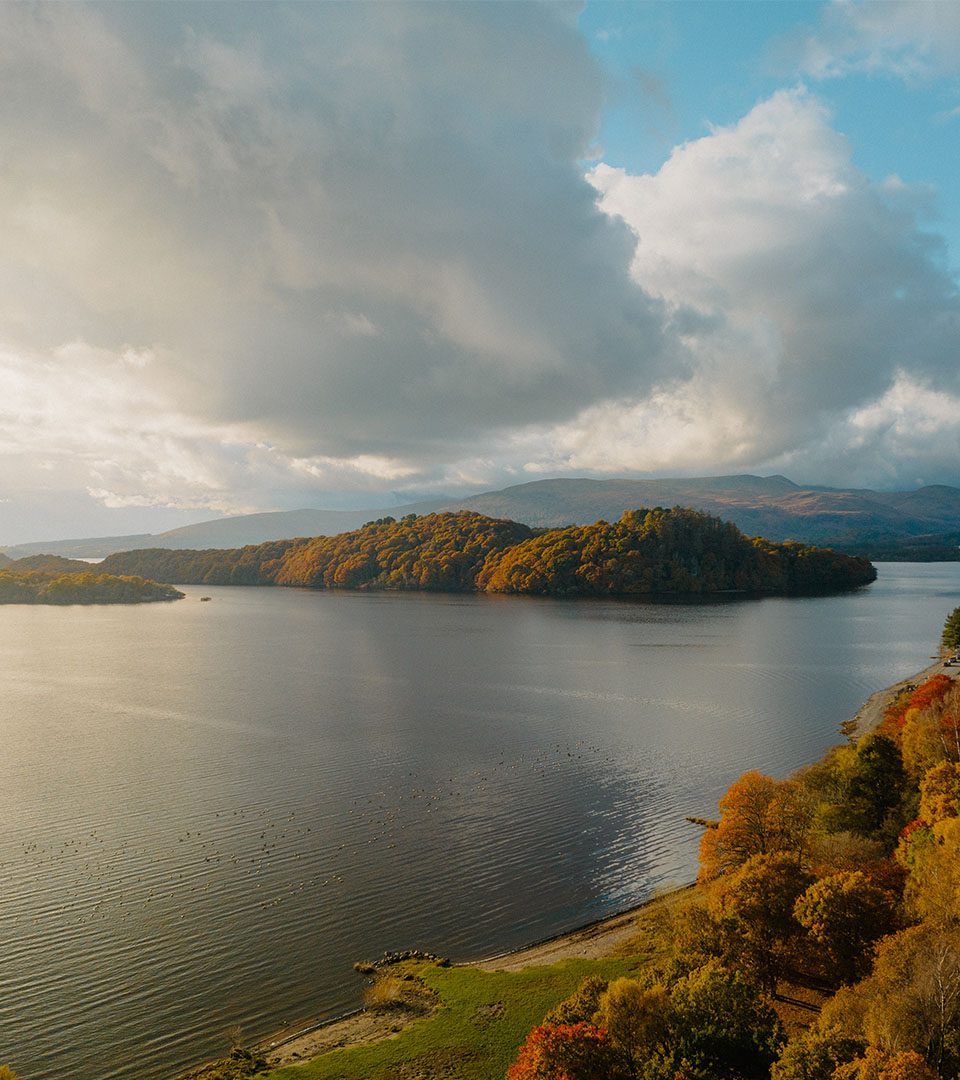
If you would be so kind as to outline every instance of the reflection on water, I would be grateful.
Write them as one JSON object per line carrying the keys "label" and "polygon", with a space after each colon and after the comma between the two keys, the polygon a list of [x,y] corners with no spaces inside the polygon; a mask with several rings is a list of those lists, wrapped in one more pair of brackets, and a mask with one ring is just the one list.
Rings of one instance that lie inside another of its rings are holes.
{"label": "reflection on water", "polygon": [[226,1047],[223,1031],[239,1023],[248,1039],[306,1015],[342,1011],[356,1002],[352,962],[390,948],[419,947],[463,958],[502,951],[639,901],[660,883],[693,876],[698,835],[685,815],[710,815],[724,786],[748,766],[783,774],[835,742],[837,726],[874,690],[923,666],[960,586],[960,564],[884,566],[877,584],[848,596],[684,605],[207,588],[215,602],[200,605],[198,588],[177,604],[123,608],[0,608],[3,752],[0,756],[0,956],[0,1052],[26,1079],[52,1076],[158,1078]]}

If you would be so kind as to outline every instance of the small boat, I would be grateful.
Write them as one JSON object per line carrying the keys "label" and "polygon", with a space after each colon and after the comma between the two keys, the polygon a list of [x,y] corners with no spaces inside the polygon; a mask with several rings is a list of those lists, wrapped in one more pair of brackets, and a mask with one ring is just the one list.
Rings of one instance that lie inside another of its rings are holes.
{"label": "small boat", "polygon": [[209,596],[204,596],[200,597],[200,602],[204,602],[209,601],[213,598]]}

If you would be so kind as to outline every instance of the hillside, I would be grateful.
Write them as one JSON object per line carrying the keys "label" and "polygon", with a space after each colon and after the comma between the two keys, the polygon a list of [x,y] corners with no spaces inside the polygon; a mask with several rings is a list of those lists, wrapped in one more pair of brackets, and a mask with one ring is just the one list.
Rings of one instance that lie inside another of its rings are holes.
{"label": "hillside", "polygon": [[[958,557],[960,529],[960,489],[942,485],[925,487],[908,493],[799,486],[783,476],[737,475],[705,478],[638,480],[551,479],[535,481],[461,499],[418,502],[392,508],[389,512],[394,517],[443,511],[469,510],[491,517],[527,522],[532,528],[590,524],[598,520],[616,521],[626,510],[640,506],[685,506],[724,518],[749,535],[762,535],[773,541],[795,540],[883,558],[946,559]],[[94,559],[115,551],[154,548],[185,549],[234,548],[294,537],[334,535],[355,529],[386,512],[382,508],[356,511],[302,510],[243,515],[190,525],[159,534],[40,542],[3,549],[14,558],[45,552]]]}
{"label": "hillside", "polygon": [[690,509],[627,511],[617,523],[598,522],[592,526],[545,530],[468,511],[380,519],[350,533],[225,550],[183,551],[152,549],[110,555],[100,566],[109,573],[150,575],[154,579],[183,584],[266,584],[371,590],[478,591],[563,596],[612,596],[713,593],[727,591],[783,592],[856,586],[874,580],[876,573],[868,561],[798,544],[777,544],[745,537],[735,526]]}
{"label": "hillside", "polygon": [[17,571],[24,571],[29,570],[53,573],[81,573],[90,571],[92,568],[90,564],[81,560],[73,559],[54,554],[37,554],[23,557],[15,560],[9,560],[4,565],[9,569]]}

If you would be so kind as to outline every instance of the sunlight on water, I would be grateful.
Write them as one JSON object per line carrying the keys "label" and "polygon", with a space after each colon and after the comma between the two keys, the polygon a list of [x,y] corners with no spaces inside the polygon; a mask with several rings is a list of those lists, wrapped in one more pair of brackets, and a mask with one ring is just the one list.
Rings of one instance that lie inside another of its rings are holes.
{"label": "sunlight on water", "polygon": [[419,947],[464,958],[496,953],[638,902],[660,884],[693,876],[698,832],[684,816],[712,813],[723,788],[746,767],[782,774],[817,756],[869,693],[924,666],[960,588],[960,564],[884,566],[877,584],[849,596],[694,605],[540,601],[513,598],[330,594],[291,590],[207,588],[174,605],[89,609],[1,608],[0,627],[4,743],[0,766],[0,949],[4,958],[0,1047],[23,1078],[159,1078],[226,1047],[224,1031],[239,1023],[247,1040],[302,1017],[352,1008],[359,988],[349,965],[389,948]]}

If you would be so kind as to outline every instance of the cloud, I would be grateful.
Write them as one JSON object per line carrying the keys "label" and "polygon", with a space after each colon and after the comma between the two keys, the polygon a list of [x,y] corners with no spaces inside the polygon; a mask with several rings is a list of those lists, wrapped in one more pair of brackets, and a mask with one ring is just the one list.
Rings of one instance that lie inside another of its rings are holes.
{"label": "cloud", "polygon": [[[918,215],[929,203],[929,191],[916,191],[895,178],[874,185],[854,166],[847,141],[832,128],[828,112],[816,98],[801,89],[778,92],[734,125],[677,148],[657,174],[637,176],[600,164],[591,173],[604,209],[628,222],[636,236],[633,277],[646,292],[661,299],[673,314],[669,331],[693,356],[691,377],[664,381],[653,395],[598,404],[551,433],[556,467],[614,471],[760,467],[789,457],[801,477],[816,462],[820,477],[825,463],[815,452],[826,437],[853,453],[853,442],[838,433],[853,431],[869,404],[886,399],[894,383],[931,385],[953,395],[960,391],[960,313],[956,285],[945,268],[943,244],[920,228]],[[938,446],[941,473],[956,466],[950,439]],[[887,477],[889,452],[873,442],[878,477]],[[842,483],[842,457],[832,462],[831,474]],[[858,468],[866,465],[866,449],[857,448]],[[914,470],[906,454],[902,471]]]}
{"label": "cloud", "polygon": [[908,80],[960,73],[960,5],[948,0],[887,0],[881,3],[862,0],[834,0],[824,8],[818,27],[795,42],[800,70],[815,78],[833,78],[853,72],[887,72]]}
{"label": "cloud", "polygon": [[118,498],[154,500],[150,484],[178,476],[189,499],[220,487],[223,432],[229,430],[237,463],[250,458],[247,446],[269,446],[270,470],[311,460],[319,471],[389,479],[431,472],[509,430],[571,417],[585,402],[650,386],[675,363],[662,337],[660,308],[629,280],[630,232],[598,209],[578,162],[596,135],[603,81],[566,8],[543,5],[179,5],[7,6],[0,10],[0,69],[12,91],[0,101],[0,130],[8,166],[0,179],[0,339],[18,356],[46,355],[78,340],[112,355],[129,346],[154,352],[141,381],[154,410],[208,442],[215,477],[201,467],[202,453],[165,451],[164,476],[141,472],[134,424],[128,454],[111,438],[108,471],[127,477],[87,485]]}
{"label": "cloud", "polygon": [[5,490],[23,493],[49,486],[51,472],[61,486],[86,491],[108,506],[155,505],[240,512],[250,508],[233,490],[240,472],[235,463],[237,450],[250,451],[241,432],[200,422],[172,406],[164,394],[150,387],[149,371],[163,362],[154,351],[121,350],[116,353],[73,342],[47,353],[0,350],[0,382],[6,391],[0,401],[0,465]]}
{"label": "cloud", "polygon": [[843,423],[833,428],[819,445],[807,447],[800,453],[786,453],[777,466],[789,470],[798,465],[833,483],[855,486],[908,487],[938,482],[956,485],[956,462],[960,456],[960,395],[919,380],[904,372],[897,372],[891,386],[881,398],[852,412]]}
{"label": "cloud", "polygon": [[893,177],[875,184],[859,172],[824,106],[803,90],[779,92],[733,125],[677,147],[658,172],[638,177],[600,164],[585,178],[580,165],[596,137],[605,86],[569,7],[531,4],[0,5],[0,130],[6,166],[0,172],[0,498],[57,488],[81,493],[117,513],[161,507],[227,512],[317,503],[319,492],[453,493],[561,472],[708,472],[789,462],[799,479],[821,479],[847,462],[865,476],[947,475],[956,452],[950,425],[932,423],[923,449],[899,428],[924,421],[875,422],[913,387],[931,416],[959,394],[957,297],[941,241],[922,228],[933,195]]}

